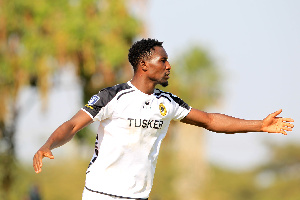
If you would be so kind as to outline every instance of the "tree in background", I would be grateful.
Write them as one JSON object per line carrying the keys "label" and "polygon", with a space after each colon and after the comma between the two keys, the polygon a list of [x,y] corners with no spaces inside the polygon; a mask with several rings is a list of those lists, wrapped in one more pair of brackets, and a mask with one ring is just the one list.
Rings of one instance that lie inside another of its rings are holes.
{"label": "tree in background", "polygon": [[277,200],[284,199],[295,200],[299,199],[300,169],[300,148],[299,144],[295,143],[282,144],[267,142],[267,146],[269,147],[270,156],[263,165],[254,170],[255,174],[255,178],[254,180],[257,190],[256,200],[259,199],[263,200],[268,199]]}
{"label": "tree in background", "polygon": [[276,143],[266,142],[269,149],[270,155],[263,164],[247,171],[236,171],[215,166],[211,166],[211,177],[206,186],[204,195],[204,199],[217,200],[221,199],[224,200],[283,200],[281,199],[295,200],[299,200],[300,168],[300,149],[299,144],[295,143],[275,144]]}
{"label": "tree in background", "polygon": [[59,68],[71,63],[76,69],[78,75],[81,79],[85,102],[93,94],[98,92],[99,88],[127,79],[131,71],[127,63],[127,51],[133,40],[141,30],[141,24],[138,20],[131,16],[124,0],[55,0],[50,2],[45,0],[26,1],[22,0],[0,0],[0,120],[0,175],[1,181],[0,191],[1,199],[9,199],[8,194],[13,182],[13,168],[15,160],[14,140],[18,116],[22,108],[18,107],[18,95],[20,90],[25,85],[37,87],[46,108],[47,102],[47,92],[51,86],[50,79],[51,73]]}
{"label": "tree in background", "polygon": [[198,109],[203,109],[216,104],[218,102],[221,95],[221,80],[222,80],[220,68],[217,65],[216,61],[209,52],[205,49],[199,46],[191,45],[186,51],[181,53],[177,60],[174,61],[174,65],[171,70],[172,74],[172,78],[169,80],[170,86],[169,91],[175,94],[178,94],[179,97],[183,99],[190,105]]}
{"label": "tree in background", "polygon": [[[18,94],[24,85],[29,85],[37,88],[46,108],[47,104],[47,93],[52,84],[50,78],[52,73],[60,68],[71,64],[76,70],[77,74],[81,81],[85,102],[102,88],[126,81],[131,77],[132,70],[127,60],[128,49],[135,37],[143,31],[141,22],[130,15],[124,0],[78,0],[46,1],[0,0],[0,133],[0,176],[1,180],[0,199],[9,199],[8,194],[14,180],[13,174],[15,159],[14,138],[19,114],[22,110],[18,105]],[[200,109],[213,104],[220,93],[218,83],[219,79],[218,70],[207,52],[197,47],[193,47],[182,56],[183,58],[174,62],[170,87],[170,91],[184,99],[191,105]],[[85,134],[78,134],[81,138]]]}

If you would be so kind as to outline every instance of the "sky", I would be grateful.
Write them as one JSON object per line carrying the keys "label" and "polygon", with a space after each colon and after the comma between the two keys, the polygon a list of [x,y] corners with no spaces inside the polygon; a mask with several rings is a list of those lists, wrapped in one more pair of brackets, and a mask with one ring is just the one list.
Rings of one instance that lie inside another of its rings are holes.
{"label": "sky", "polygon": [[267,161],[272,152],[264,146],[265,141],[272,141],[278,143],[296,142],[300,144],[300,132],[299,126],[300,116],[299,111],[300,95],[299,91],[300,77],[300,1],[294,0],[253,0],[249,1],[230,0],[226,1],[218,0],[187,0],[183,1],[173,0],[149,0],[146,16],[148,36],[164,42],[164,46],[169,55],[170,62],[191,46],[196,44],[208,50],[223,74],[222,81],[223,94],[218,105],[205,111],[222,113],[236,117],[247,119],[263,119],[270,113],[283,108],[281,116],[294,118],[295,129],[288,136],[262,133],[254,133],[230,135],[210,133],[206,133],[207,158],[212,162],[233,169],[247,169]]}
{"label": "sky", "polygon": [[[222,83],[223,94],[217,106],[209,108],[204,111],[222,113],[236,117],[247,119],[262,119],[270,113],[282,108],[283,112],[280,116],[293,118],[295,127],[293,131],[286,136],[278,134],[254,133],[229,135],[205,132],[205,145],[207,159],[216,164],[232,169],[242,170],[250,168],[267,161],[272,153],[264,145],[264,141],[272,141],[283,144],[290,142],[296,142],[300,144],[300,118],[299,109],[300,95],[299,91],[300,79],[300,0],[253,0],[249,1],[229,0],[225,1],[219,0],[204,1],[200,0],[148,0],[147,6],[142,10],[146,25],[148,36],[164,42],[164,47],[168,53],[170,62],[191,46],[196,44],[207,50],[213,58],[222,73]],[[30,163],[33,155],[59,125],[73,116],[82,105],[79,87],[76,83],[75,76],[70,69],[58,72],[56,78],[60,79],[58,84],[50,91],[48,112],[41,111],[41,102],[38,96],[32,94],[36,93],[27,87],[20,95],[20,104],[30,104],[20,117],[17,138],[17,151],[19,159]],[[68,155],[76,149],[71,143],[66,147],[53,150],[55,155]],[[92,148],[86,154],[92,156]],[[66,104],[71,109],[65,109]]]}

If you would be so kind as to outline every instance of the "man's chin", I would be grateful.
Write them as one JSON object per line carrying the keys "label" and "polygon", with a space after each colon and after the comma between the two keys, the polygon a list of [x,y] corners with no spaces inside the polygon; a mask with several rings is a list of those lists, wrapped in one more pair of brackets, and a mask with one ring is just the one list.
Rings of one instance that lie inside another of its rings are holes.
{"label": "man's chin", "polygon": [[169,83],[168,82],[169,81],[164,82],[159,84],[163,87],[167,87]]}

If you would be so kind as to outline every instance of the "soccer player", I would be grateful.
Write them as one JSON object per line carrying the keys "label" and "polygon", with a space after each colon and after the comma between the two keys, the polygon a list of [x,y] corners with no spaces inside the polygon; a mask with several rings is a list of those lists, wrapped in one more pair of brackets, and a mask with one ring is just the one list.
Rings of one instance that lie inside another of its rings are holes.
{"label": "soccer player", "polygon": [[168,83],[171,67],[168,61],[168,56],[160,41],[153,39],[143,39],[133,44],[129,51],[128,58],[134,70],[133,79],[127,82],[103,89],[97,94],[91,97],[87,104],[72,117],[69,121],[65,122],[54,131],[46,142],[35,154],[33,160],[33,166],[36,173],[41,173],[42,159],[46,157],[54,159],[51,150],[69,142],[78,131],[95,121],[100,121],[95,146],[95,151],[86,173],[86,181],[82,199],[86,200],[131,199],[147,199],[151,190],[161,142],[165,136],[171,120],[178,120],[184,123],[195,125],[214,132],[231,133],[263,132],[288,134],[285,131],[292,131],[293,125],[293,119],[276,117],[281,113],[281,109],[260,120],[248,120],[240,119],[221,114],[204,112],[191,107],[178,97],[172,94],[155,88],[159,84],[165,87]]}

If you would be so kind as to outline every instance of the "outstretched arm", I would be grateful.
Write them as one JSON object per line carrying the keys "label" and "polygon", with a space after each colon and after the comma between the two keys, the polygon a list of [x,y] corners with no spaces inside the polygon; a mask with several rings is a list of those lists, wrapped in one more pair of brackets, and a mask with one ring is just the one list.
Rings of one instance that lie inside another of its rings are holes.
{"label": "outstretched arm", "polygon": [[222,114],[214,113],[207,113],[196,109],[192,109],[188,115],[180,121],[185,123],[194,125],[205,128],[211,131],[223,133],[235,133],[258,132],[281,133],[287,135],[286,131],[292,131],[294,125],[289,122],[295,121],[290,118],[285,118],[277,117],[283,110],[279,110],[269,115],[263,120],[247,120],[236,118]]}
{"label": "outstretched arm", "polygon": [[81,110],[76,114],[68,121],[67,121],[57,128],[51,135],[46,142],[36,153],[33,158],[33,166],[36,173],[37,173],[41,172],[42,162],[43,157],[47,157],[54,160],[54,156],[52,154],[51,150],[58,147],[63,145],[72,139],[77,132],[88,125],[93,122],[93,121],[89,115],[84,112],[84,111]]}

